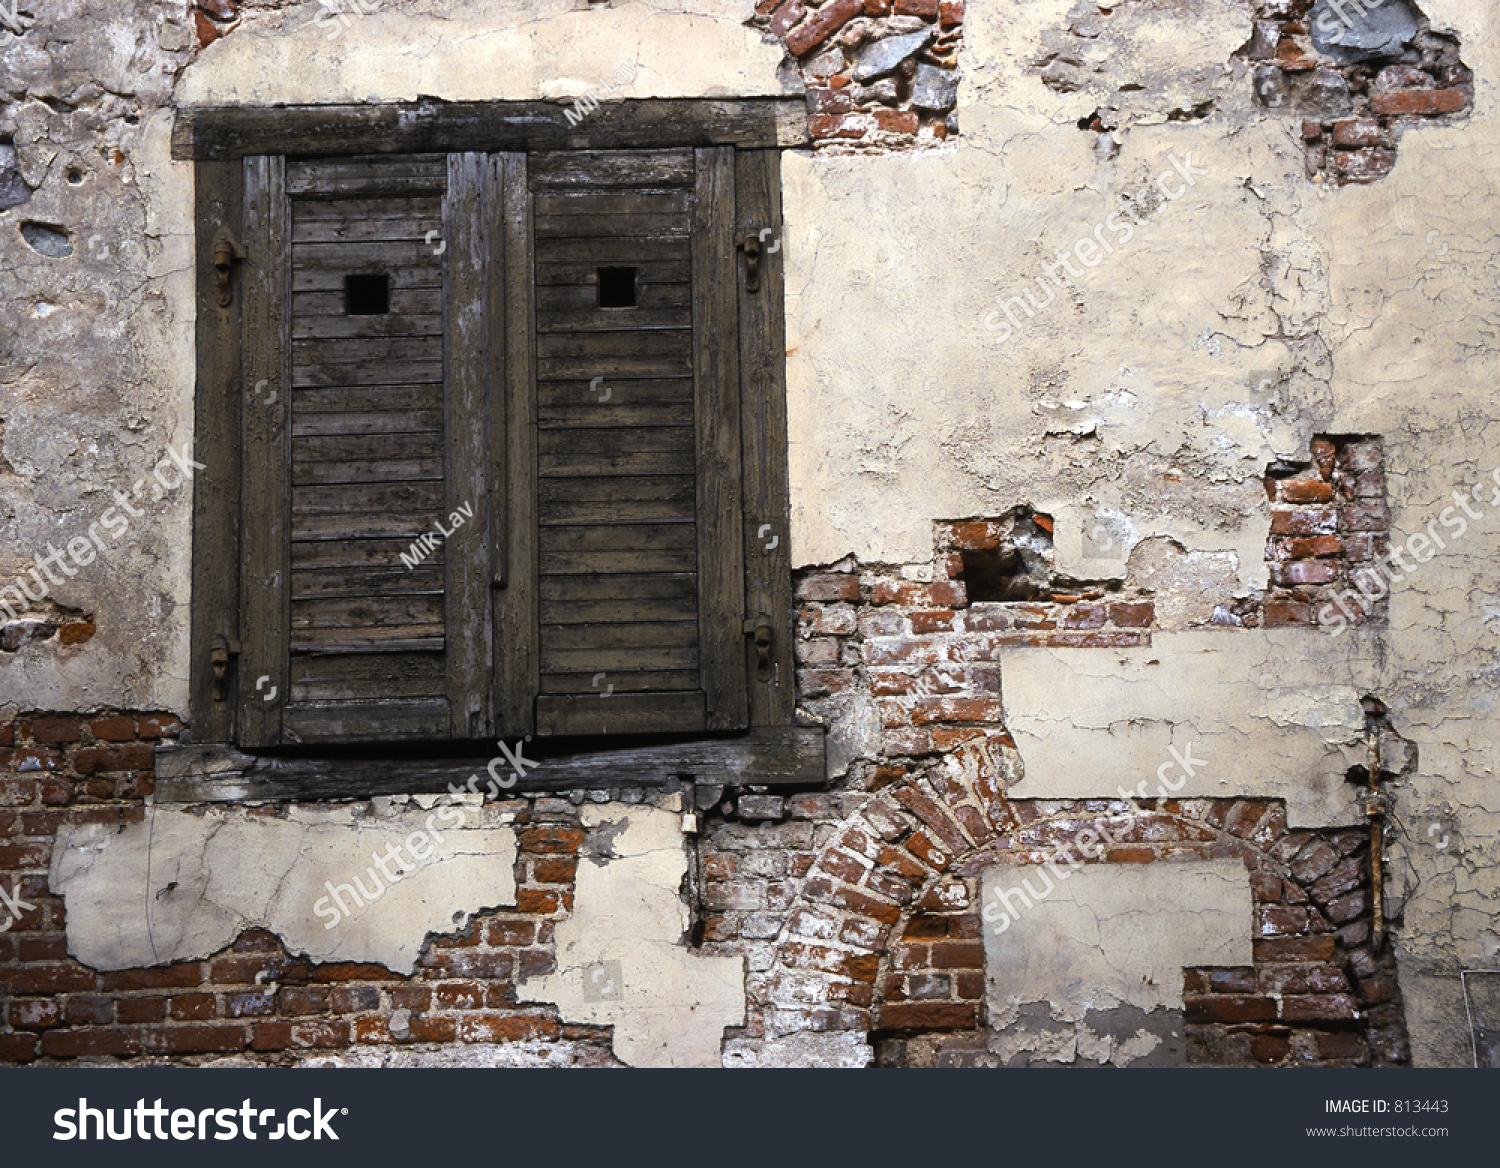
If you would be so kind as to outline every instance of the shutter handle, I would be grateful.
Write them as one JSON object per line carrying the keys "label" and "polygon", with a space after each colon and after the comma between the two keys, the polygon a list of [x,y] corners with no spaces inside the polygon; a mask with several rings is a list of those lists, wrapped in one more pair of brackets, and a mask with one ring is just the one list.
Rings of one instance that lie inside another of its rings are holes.
{"label": "shutter handle", "polygon": [[240,650],[239,642],[228,639],[223,633],[216,636],[210,655],[210,661],[212,672],[213,698],[215,702],[224,702],[228,699],[229,664],[232,657],[238,657]]}
{"label": "shutter handle", "polygon": [[223,308],[231,307],[232,299],[230,281],[233,265],[242,257],[229,233],[221,230],[215,241],[212,256],[212,264],[215,271],[219,306]]}
{"label": "shutter handle", "polygon": [[742,236],[738,243],[738,249],[744,252],[746,260],[745,287],[747,292],[754,293],[759,291],[760,283],[760,263],[764,247],[761,233],[752,231]]}
{"label": "shutter handle", "polygon": [[764,617],[747,618],[744,631],[752,636],[756,654],[756,667],[757,677],[763,681],[770,680],[772,672],[771,652],[773,631],[769,620]]}

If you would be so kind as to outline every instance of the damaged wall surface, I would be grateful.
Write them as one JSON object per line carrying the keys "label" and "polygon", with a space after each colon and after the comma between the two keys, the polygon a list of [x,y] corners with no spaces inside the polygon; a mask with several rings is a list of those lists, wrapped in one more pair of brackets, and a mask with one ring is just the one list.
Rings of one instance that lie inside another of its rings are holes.
{"label": "damaged wall surface", "polygon": [[[1491,13],[1451,0],[1404,1],[1337,44],[1316,26],[1324,4],[894,0],[759,3],[392,0],[332,22],[316,0],[57,0],[0,35],[0,295],[15,310],[0,343],[0,583],[29,585],[0,626],[0,882],[27,905],[0,934],[0,1061],[154,1060],[361,1065],[987,1065],[1027,1061],[1469,1066],[1475,1048],[1461,974],[1500,960],[1496,529],[1493,290],[1500,167],[1491,150],[1500,35]],[[829,789],[778,793],[720,781],[472,801],[440,854],[332,930],[313,905],[427,823],[433,796],[216,807],[156,801],[154,750],[186,734],[194,414],[194,166],[171,157],[173,122],[205,106],[575,99],[629,64],[632,78],[607,100],[807,95],[810,147],[782,152],[784,266],[798,710],[829,731]],[[1003,934],[983,910],[1091,824],[1113,841]],[[1110,922],[1068,961],[1118,988],[1102,1021],[1062,974],[1026,963],[1090,912]],[[1372,740],[1386,806],[1383,946],[1362,788]],[[1213,908],[1187,922],[1164,909],[1184,898]]]}

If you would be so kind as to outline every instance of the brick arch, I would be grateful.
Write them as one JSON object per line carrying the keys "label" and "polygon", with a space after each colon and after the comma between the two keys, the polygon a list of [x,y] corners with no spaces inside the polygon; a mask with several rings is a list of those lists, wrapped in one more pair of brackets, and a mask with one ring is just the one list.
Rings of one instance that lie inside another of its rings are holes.
{"label": "brick arch", "polygon": [[[1087,826],[1108,821],[1115,844],[1096,863],[1235,858],[1247,864],[1255,909],[1255,965],[1245,970],[1185,970],[1185,1015],[1205,1048],[1228,1047],[1257,1063],[1398,1063],[1406,1059],[1406,1039],[1392,957],[1372,951],[1369,933],[1369,875],[1363,829],[1290,829],[1282,802],[1252,799],[1154,800],[1129,813],[1110,813],[1110,801],[1010,802],[1003,791],[1020,763],[1011,737],[993,730],[966,741],[936,763],[874,792],[843,820],[814,859],[779,936],[768,986],[767,1034],[807,1029],[866,1033],[971,1030],[983,1026],[983,971],[977,875],[987,867],[1038,865]],[[950,978],[948,997],[914,1001],[905,989],[915,970],[933,979]]]}

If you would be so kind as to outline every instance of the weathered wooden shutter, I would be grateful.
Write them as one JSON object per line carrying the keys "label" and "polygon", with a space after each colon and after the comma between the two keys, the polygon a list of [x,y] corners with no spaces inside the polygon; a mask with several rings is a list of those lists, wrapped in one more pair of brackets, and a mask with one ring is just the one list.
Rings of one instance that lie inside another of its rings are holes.
{"label": "weathered wooden shutter", "polygon": [[740,728],[747,725],[733,149],[555,153],[531,157],[529,183],[534,201],[537,588],[540,626],[536,727],[541,734],[677,732]]}
{"label": "weathered wooden shutter", "polygon": [[492,730],[488,465],[491,340],[488,301],[492,161],[484,156],[459,154],[305,161],[266,156],[245,158],[244,386],[241,619],[238,738],[243,745],[482,736]]}

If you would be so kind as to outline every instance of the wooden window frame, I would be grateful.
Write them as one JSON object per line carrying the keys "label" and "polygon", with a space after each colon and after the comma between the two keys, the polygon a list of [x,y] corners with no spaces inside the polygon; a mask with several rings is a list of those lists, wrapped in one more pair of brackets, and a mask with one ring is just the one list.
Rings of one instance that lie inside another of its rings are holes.
{"label": "wooden window frame", "polygon": [[[808,143],[804,103],[798,98],[731,101],[639,101],[606,105],[574,127],[554,103],[489,103],[198,109],[181,112],[173,135],[174,157],[195,162],[197,253],[197,372],[195,442],[209,468],[195,479],[190,693],[191,745],[161,750],[157,797],[180,800],[335,798],[442,788],[471,774],[478,759],[439,749],[391,764],[336,750],[250,752],[234,748],[241,600],[239,566],[254,549],[241,546],[242,404],[250,371],[240,367],[243,314],[276,310],[241,293],[236,262],[231,262],[225,306],[222,261],[241,257],[246,233],[266,230],[245,220],[244,178],[259,156],[323,157],[446,153],[460,170],[464,159],[503,168],[502,153],[690,147],[729,158],[738,220],[713,226],[721,241],[732,244],[781,224],[779,150]],[[761,249],[758,292],[747,291],[745,257],[738,259],[737,293],[740,499],[746,617],[744,651],[749,730],[669,741],[527,743],[528,754],[547,763],[521,779],[517,791],[632,785],[677,778],[746,785],[817,785],[826,779],[823,728],[797,726],[791,633],[793,605],[786,527],[789,511],[781,255]],[[513,487],[535,433],[534,419],[511,419],[499,472]],[[515,245],[530,226],[498,219],[469,229],[505,233]],[[444,226],[461,227],[463,182],[449,190]],[[537,599],[531,595],[497,618],[536,620]],[[769,668],[764,668],[754,633],[757,623],[771,628]],[[507,281],[503,295],[530,297],[530,281]],[[529,377],[529,367],[510,367],[507,379]]]}

